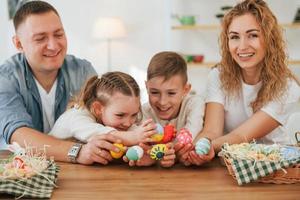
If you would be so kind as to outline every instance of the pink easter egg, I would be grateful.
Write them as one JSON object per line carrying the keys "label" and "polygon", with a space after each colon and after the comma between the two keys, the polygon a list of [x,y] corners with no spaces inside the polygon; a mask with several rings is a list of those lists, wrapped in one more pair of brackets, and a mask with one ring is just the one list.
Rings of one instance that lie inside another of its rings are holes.
{"label": "pink easter egg", "polygon": [[185,144],[192,143],[192,135],[188,129],[184,128],[182,128],[176,138],[178,143]]}

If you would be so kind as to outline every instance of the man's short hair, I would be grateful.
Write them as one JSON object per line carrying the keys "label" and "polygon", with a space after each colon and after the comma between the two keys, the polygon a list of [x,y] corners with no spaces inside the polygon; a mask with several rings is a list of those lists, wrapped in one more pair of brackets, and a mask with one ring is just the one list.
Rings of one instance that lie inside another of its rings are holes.
{"label": "man's short hair", "polygon": [[188,80],[187,75],[187,65],[184,59],[178,54],[174,52],[169,51],[165,51],[163,52],[157,53],[157,54],[153,56],[149,64],[147,72],[147,80],[149,80],[155,77],[159,77],[160,76],[164,77],[165,81],[176,75],[180,75],[183,79],[183,83],[185,84]]}
{"label": "man's short hair", "polygon": [[14,16],[13,21],[15,30],[17,30],[20,24],[24,22],[28,16],[35,14],[41,14],[53,11],[58,17],[59,15],[57,11],[53,6],[46,2],[42,1],[31,1],[22,5],[17,11]]}

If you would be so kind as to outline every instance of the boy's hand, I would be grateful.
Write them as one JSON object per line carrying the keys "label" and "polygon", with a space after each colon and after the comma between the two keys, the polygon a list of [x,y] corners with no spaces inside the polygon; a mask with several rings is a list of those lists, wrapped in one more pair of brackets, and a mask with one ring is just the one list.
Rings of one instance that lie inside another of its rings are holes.
{"label": "boy's hand", "polygon": [[130,160],[130,162],[126,156],[123,156],[123,160],[126,162],[129,162],[129,166],[133,167],[134,166],[142,167],[143,166],[150,166],[154,164],[155,164],[155,160],[151,159],[150,154],[149,156],[149,152],[152,147],[152,146],[144,144],[145,143],[140,143],[139,146],[143,148],[144,152],[143,157],[140,159],[136,161]]}
{"label": "boy's hand", "polygon": [[209,153],[206,155],[199,155],[194,151],[196,150],[194,150],[190,152],[189,153],[188,160],[191,164],[199,166],[210,161],[214,158],[215,154],[215,152],[213,146],[211,146]]}
{"label": "boy's hand", "polygon": [[165,152],[165,155],[164,155],[162,160],[160,160],[160,165],[163,167],[167,167],[165,168],[173,166],[175,163],[175,157],[176,159],[175,151],[173,147],[173,144],[172,143],[168,143],[167,145],[166,143],[167,149]]}
{"label": "boy's hand", "polygon": [[189,153],[194,149],[194,145],[191,143],[186,144],[176,143],[174,147],[176,154],[177,159],[178,157],[178,161],[186,166],[187,166],[191,165],[191,161],[189,159]]}

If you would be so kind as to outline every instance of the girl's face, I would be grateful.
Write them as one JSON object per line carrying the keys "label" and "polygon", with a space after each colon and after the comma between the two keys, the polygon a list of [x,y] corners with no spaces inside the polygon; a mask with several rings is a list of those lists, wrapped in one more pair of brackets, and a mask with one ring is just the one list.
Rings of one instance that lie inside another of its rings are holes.
{"label": "girl's face", "polygon": [[115,128],[120,131],[126,131],[136,122],[138,114],[140,111],[140,98],[138,97],[131,96],[127,96],[119,92],[114,92],[116,93],[111,96],[111,98],[106,106],[101,106],[101,113],[99,117],[98,117],[105,126],[109,126]]}
{"label": "girl's face", "polygon": [[262,34],[261,29],[255,18],[252,14],[249,13],[233,18],[228,30],[228,40],[229,50],[233,58],[239,65],[243,71],[256,70],[258,69],[258,66],[262,61],[265,56],[265,50],[264,39]]}

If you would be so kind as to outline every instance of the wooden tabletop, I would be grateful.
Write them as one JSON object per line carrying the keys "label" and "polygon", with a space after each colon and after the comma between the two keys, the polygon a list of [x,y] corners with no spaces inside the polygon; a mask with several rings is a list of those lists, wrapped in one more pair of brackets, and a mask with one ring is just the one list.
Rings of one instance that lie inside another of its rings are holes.
{"label": "wooden tabletop", "polygon": [[113,163],[107,166],[96,165],[90,166],[85,166],[77,164],[62,163],[58,163],[61,169],[60,170],[57,183],[58,187],[54,191],[51,199],[140,199],[169,199],[173,200],[178,199],[239,199],[249,199],[253,200],[262,199],[285,199],[300,199],[300,184],[282,185],[256,183],[252,183],[242,186],[238,186],[236,182],[228,173],[226,167],[221,165],[219,159],[212,160],[212,162],[200,167],[184,167],[179,164],[169,169],[161,168],[157,166],[142,168],[131,168],[124,164],[119,164]]}

